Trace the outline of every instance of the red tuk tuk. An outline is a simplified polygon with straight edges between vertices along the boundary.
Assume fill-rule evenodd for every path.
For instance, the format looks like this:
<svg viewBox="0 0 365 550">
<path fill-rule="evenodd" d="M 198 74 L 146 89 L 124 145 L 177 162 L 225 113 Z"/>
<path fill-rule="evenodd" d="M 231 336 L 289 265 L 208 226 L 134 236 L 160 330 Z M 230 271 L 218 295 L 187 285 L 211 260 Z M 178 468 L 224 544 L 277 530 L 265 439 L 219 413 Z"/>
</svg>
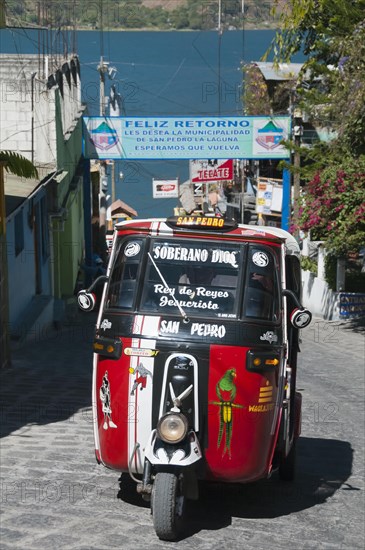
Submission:
<svg viewBox="0 0 365 550">
<path fill-rule="evenodd" d="M 300 253 L 296 240 L 287 232 L 274 228 L 239 225 L 234 221 L 216 217 L 193 215 L 160 219 L 132 220 L 116 225 L 107 275 L 99 278 L 104 286 L 96 328 L 94 346 L 93 400 L 96 460 L 109 468 L 128 473 L 136 482 L 136 488 L 145 500 L 150 500 L 155 530 L 160 539 L 175 540 L 181 528 L 187 499 L 198 498 L 198 480 L 246 483 L 270 476 L 277 469 L 282 479 L 291 480 L 294 476 L 296 441 L 300 433 L 301 417 L 301 395 L 296 390 L 296 380 L 299 331 L 310 323 L 311 313 L 300 305 L 301 286 Z M 96 305 L 93 290 L 96 283 L 78 294 L 79 306 L 88 311 Z"/>
</svg>

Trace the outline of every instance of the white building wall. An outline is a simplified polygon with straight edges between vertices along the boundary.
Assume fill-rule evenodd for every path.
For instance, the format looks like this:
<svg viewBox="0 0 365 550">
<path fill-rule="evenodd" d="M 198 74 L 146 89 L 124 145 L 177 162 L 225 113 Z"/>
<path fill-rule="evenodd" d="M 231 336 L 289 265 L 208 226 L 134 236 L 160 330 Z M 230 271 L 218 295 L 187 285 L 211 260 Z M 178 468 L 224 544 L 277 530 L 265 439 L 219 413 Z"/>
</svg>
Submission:
<svg viewBox="0 0 365 550">
<path fill-rule="evenodd" d="M 55 135 L 55 123 L 54 90 L 50 92 L 46 90 L 45 82 L 39 79 L 39 60 L 37 56 L 22 56 L 0 55 L 0 77 L 2 90 L 0 107 L 1 121 L 0 149 L 9 150 L 18 152 L 30 160 L 34 160 L 35 164 L 50 164 L 50 168 L 54 168 L 56 164 Z"/>
<path fill-rule="evenodd" d="M 78 161 L 78 148 L 68 154 L 75 164 L 65 162 L 67 145 L 71 138 L 78 139 L 80 132 L 79 128 L 75 138 L 72 134 L 82 114 L 81 93 L 81 84 L 78 76 L 76 85 L 71 74 L 71 88 L 63 75 L 63 98 L 55 79 L 51 83 L 49 77 L 62 67 L 66 60 L 56 63 L 45 57 L 41 58 L 37 55 L 18 55 L 0 54 L 0 150 L 14 151 L 33 161 L 37 167 L 40 180 L 53 173 L 55 169 L 69 170 L 67 181 L 62 190 L 61 199 L 66 193 Z M 29 209 L 35 205 L 37 201 L 33 196 L 32 206 L 26 197 L 20 208 L 24 221 L 24 250 L 16 256 L 14 250 L 15 243 L 14 214 L 8 217 L 7 223 L 9 283 L 11 301 L 10 314 L 10 322 L 12 327 L 23 323 L 24 312 L 27 312 L 29 323 L 33 319 L 28 315 L 35 298 L 51 298 L 54 273 L 51 258 L 45 258 L 40 263 L 36 278 L 34 243 L 34 233 L 29 224 Z M 53 303 L 50 301 L 42 318 L 45 322 L 49 322 L 54 314 Z M 56 117 L 56 107 L 61 109 L 61 116 L 63 139 Z M 41 290 L 35 288 L 41 273 Z M 51 231 L 49 236 L 52 247 L 54 244 L 53 235 Z M 60 141 L 57 148 L 57 136 Z M 79 146 L 81 152 L 81 142 Z"/>
<path fill-rule="evenodd" d="M 57 168 L 57 150 L 56 135 L 55 112 L 55 90 L 45 90 L 43 82 L 37 82 L 37 100 L 35 106 L 35 147 L 34 160 L 35 164 L 48 164 L 53 168 Z"/>
<path fill-rule="evenodd" d="M 32 148 L 34 164 L 39 165 L 49 164 L 50 171 L 57 167 L 56 126 L 56 116 L 55 93 L 58 86 L 47 89 L 47 79 L 50 74 L 52 65 L 47 57 L 41 58 L 36 55 L 16 55 L 0 54 L 0 83 L 1 88 L 0 103 L 0 149 L 16 151 L 32 161 Z M 71 74 L 71 89 L 63 75 L 63 99 L 60 95 L 63 132 L 65 138 L 75 128 L 75 119 L 79 118 L 81 110 L 81 86 L 78 78 L 76 86 Z"/>
<path fill-rule="evenodd" d="M 339 305 L 339 299 L 338 294 L 330 289 L 325 281 L 309 271 L 302 271 L 302 304 L 311 311 L 314 317 L 319 317 L 328 320 L 340 320 Z"/>
</svg>

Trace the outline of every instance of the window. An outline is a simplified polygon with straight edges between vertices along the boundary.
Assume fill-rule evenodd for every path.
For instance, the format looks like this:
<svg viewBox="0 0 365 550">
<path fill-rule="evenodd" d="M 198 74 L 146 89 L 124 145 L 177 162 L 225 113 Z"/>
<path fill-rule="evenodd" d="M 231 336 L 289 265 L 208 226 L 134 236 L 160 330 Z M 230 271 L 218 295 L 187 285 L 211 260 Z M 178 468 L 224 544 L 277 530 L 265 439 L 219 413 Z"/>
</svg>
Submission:
<svg viewBox="0 0 365 550">
<path fill-rule="evenodd" d="M 137 278 L 142 259 L 143 243 L 142 239 L 134 239 L 129 241 L 122 243 L 117 253 L 112 272 L 111 280 L 108 288 L 108 292 L 106 304 L 106 308 L 114 308 L 131 310 L 135 303 L 137 288 Z"/>
<path fill-rule="evenodd" d="M 182 309 L 188 317 L 223 318 L 233 318 L 237 317 L 238 304 L 236 298 L 238 294 L 240 269 L 242 258 L 242 247 L 231 243 L 195 242 L 184 241 L 155 240 L 150 250 L 146 269 L 140 306 L 142 311 L 177 315 Z"/>
<path fill-rule="evenodd" d="M 286 263 L 286 284 L 287 288 L 291 290 L 295 293 L 300 301 L 301 295 L 301 272 L 300 263 L 298 258 L 294 256 L 287 256 L 285 261 Z"/>
<path fill-rule="evenodd" d="M 262 320 L 275 321 L 279 320 L 279 291 L 277 275 L 278 269 L 276 263 L 275 258 L 270 251 L 263 247 L 250 246 L 248 254 L 247 273 L 247 281 L 245 294 L 244 311 L 246 317 L 255 318 Z"/>
<path fill-rule="evenodd" d="M 23 216 L 23 212 L 22 210 L 17 214 L 16 215 L 14 220 L 15 238 L 15 256 L 17 256 L 23 251 L 24 247 L 24 227 Z"/>
<path fill-rule="evenodd" d="M 221 319 L 238 319 L 243 305 L 243 314 L 246 319 L 270 322 L 277 322 L 280 317 L 279 261 L 272 249 L 264 246 L 239 243 L 181 239 L 143 238 L 137 237 L 122 241 L 116 254 L 107 293 L 106 308 L 135 311 L 147 314 L 168 315 L 180 315 L 184 313 L 188 318 Z"/>
</svg>

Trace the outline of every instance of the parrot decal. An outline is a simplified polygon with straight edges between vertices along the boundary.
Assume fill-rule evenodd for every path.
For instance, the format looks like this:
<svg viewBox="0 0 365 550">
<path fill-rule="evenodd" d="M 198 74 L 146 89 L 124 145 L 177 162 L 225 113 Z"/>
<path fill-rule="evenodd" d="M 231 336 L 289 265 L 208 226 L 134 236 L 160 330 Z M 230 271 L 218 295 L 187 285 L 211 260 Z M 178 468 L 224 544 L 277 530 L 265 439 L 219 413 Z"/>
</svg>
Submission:
<svg viewBox="0 0 365 550">
<path fill-rule="evenodd" d="M 220 406 L 219 413 L 220 417 L 218 438 L 217 445 L 219 449 L 225 437 L 224 447 L 222 457 L 227 453 L 230 459 L 231 457 L 231 445 L 233 421 L 232 408 L 243 408 L 243 406 L 235 403 L 234 402 L 236 396 L 237 390 L 234 380 L 236 377 L 236 369 L 233 368 L 226 371 L 222 378 L 218 382 L 216 385 L 216 393 L 219 400 L 211 403 Z"/>
</svg>

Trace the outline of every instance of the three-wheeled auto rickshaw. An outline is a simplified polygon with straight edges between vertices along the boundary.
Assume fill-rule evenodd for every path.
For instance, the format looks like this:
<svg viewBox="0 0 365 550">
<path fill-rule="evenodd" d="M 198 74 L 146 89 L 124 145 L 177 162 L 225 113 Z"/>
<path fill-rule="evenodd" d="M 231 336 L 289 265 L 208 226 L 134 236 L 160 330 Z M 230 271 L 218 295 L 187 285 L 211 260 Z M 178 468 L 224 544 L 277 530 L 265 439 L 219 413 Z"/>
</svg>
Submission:
<svg viewBox="0 0 365 550">
<path fill-rule="evenodd" d="M 242 225 L 221 217 L 193 215 L 168 218 L 125 221 L 116 226 L 107 274 L 93 284 L 104 283 L 94 342 L 93 401 L 96 460 L 107 467 L 130 475 L 136 482 L 136 490 L 146 500 L 150 500 L 155 530 L 160 539 L 173 540 L 179 536 L 187 499 L 198 498 L 198 480 L 234 483 L 245 483 L 269 477 L 276 469 L 283 480 L 291 480 L 294 475 L 296 441 L 300 433 L 301 419 L 301 395 L 296 390 L 297 361 L 299 330 L 309 324 L 312 315 L 300 304 L 301 278 L 298 243 L 290 234 L 280 229 Z M 92 286 L 78 294 L 79 306 L 88 311 L 96 305 Z"/>
</svg>

